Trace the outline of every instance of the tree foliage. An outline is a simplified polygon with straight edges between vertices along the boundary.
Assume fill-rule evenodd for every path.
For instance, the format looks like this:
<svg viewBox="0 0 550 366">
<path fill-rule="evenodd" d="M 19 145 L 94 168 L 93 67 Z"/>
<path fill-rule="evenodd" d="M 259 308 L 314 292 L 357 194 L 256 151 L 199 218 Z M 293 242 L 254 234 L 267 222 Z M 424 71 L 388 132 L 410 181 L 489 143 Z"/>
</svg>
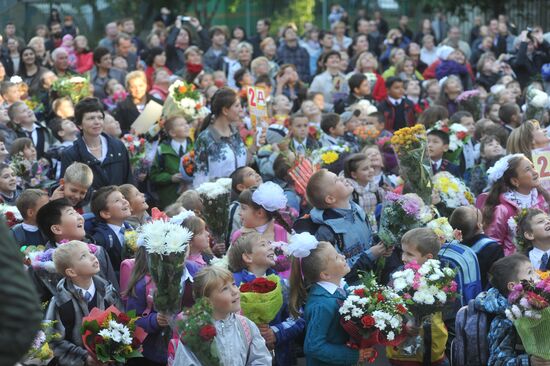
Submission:
<svg viewBox="0 0 550 366">
<path fill-rule="evenodd" d="M 297 26 L 300 32 L 303 30 L 303 24 L 307 22 L 313 22 L 315 18 L 315 0 L 292 0 L 289 5 L 282 10 L 276 12 L 272 18 L 272 29 L 277 29 L 282 26 L 293 23 Z"/>
</svg>

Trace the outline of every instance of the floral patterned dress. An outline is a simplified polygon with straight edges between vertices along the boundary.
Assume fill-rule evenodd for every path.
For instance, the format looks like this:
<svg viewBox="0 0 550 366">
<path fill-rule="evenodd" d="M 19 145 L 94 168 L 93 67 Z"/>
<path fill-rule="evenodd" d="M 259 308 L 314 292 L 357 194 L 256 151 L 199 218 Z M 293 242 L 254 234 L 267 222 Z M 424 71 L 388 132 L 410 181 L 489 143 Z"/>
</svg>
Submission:
<svg viewBox="0 0 550 366">
<path fill-rule="evenodd" d="M 196 170 L 194 180 L 194 186 L 197 187 L 204 182 L 217 178 L 225 177 L 229 177 L 232 172 L 246 164 L 247 156 L 246 146 L 242 140 L 237 129 L 231 127 L 232 134 L 228 137 L 221 136 L 213 126 L 209 126 L 206 130 L 202 131 L 198 137 L 195 146 Z"/>
</svg>

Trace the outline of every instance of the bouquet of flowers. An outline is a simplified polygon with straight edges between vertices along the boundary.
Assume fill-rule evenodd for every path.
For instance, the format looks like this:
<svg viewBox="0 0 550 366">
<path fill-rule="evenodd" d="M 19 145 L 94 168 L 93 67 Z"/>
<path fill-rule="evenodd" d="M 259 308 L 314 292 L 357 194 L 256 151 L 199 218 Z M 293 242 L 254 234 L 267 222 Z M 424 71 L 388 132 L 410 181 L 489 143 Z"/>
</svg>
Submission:
<svg viewBox="0 0 550 366">
<path fill-rule="evenodd" d="M 404 270 L 392 273 L 393 287 L 403 298 L 414 318 L 416 325 L 431 326 L 432 317 L 434 313 L 441 311 L 446 304 L 454 300 L 457 296 L 457 285 L 454 279 L 456 274 L 454 270 L 448 267 L 441 268 L 440 261 L 433 259 L 429 259 L 421 266 L 414 262 L 409 263 L 404 266 Z M 405 354 L 413 355 L 418 353 L 422 349 L 423 341 L 421 335 L 414 337 L 409 337 L 400 347 Z"/>
<path fill-rule="evenodd" d="M 196 151 L 192 150 L 183 156 L 182 155 L 181 162 L 180 171 L 184 177 L 186 176 L 190 178 L 192 178 L 194 174 L 195 168 L 195 152 Z"/>
<path fill-rule="evenodd" d="M 133 310 L 127 313 L 123 313 L 115 307 L 112 306 L 105 310 L 101 310 L 97 308 L 93 308 L 89 315 L 83 318 L 83 323 L 81 329 L 82 339 L 84 346 L 94 358 L 103 363 L 115 362 L 124 364 L 129 358 L 142 357 L 140 349 L 143 342 L 147 334 L 144 330 L 135 324 L 138 318 Z"/>
<path fill-rule="evenodd" d="M 55 93 L 57 98 L 62 97 L 69 97 L 73 102 L 76 105 L 78 102 L 86 97 L 91 96 L 91 91 L 89 79 L 79 76 L 75 76 L 69 78 L 65 77 L 57 79 L 52 85 L 51 90 Z"/>
<path fill-rule="evenodd" d="M 533 86 L 530 86 L 527 91 L 526 96 L 526 105 L 525 116 L 526 120 L 533 119 L 540 121 L 544 121 L 544 115 L 545 111 L 548 107 L 550 100 L 548 94 L 541 90 L 540 90 Z"/>
<path fill-rule="evenodd" d="M 41 120 L 38 116 L 44 113 L 45 109 L 43 104 L 39 99 L 38 97 L 34 96 L 24 100 L 24 102 L 37 116 L 37 120 Z"/>
<path fill-rule="evenodd" d="M 349 155 L 349 147 L 345 145 L 343 146 L 335 145 L 324 147 L 319 149 L 312 151 L 311 156 L 311 160 L 313 165 L 328 169 L 336 174 L 340 173 L 343 169 L 343 162 L 345 157 Z"/>
<path fill-rule="evenodd" d="M 354 129 L 353 133 L 358 139 L 361 145 L 361 146 L 372 145 L 376 142 L 376 140 L 380 134 L 380 131 L 372 126 L 362 125 Z"/>
<path fill-rule="evenodd" d="M 527 253 L 533 245 L 528 244 L 525 239 L 523 235 L 519 235 L 518 230 L 518 225 L 521 220 L 527 215 L 528 211 L 527 209 L 521 209 L 516 215 L 509 218 L 507 222 L 508 229 L 515 245 L 519 253 Z"/>
<path fill-rule="evenodd" d="M 252 321 L 257 324 L 267 324 L 274 319 L 283 304 L 283 299 L 282 288 L 279 277 L 273 274 L 266 277 L 259 277 L 249 282 L 241 284 L 240 288 L 241 296 L 241 307 L 243 315 Z"/>
<path fill-rule="evenodd" d="M 180 310 L 180 302 L 182 291 L 179 280 L 183 274 L 185 257 L 189 242 L 192 237 L 192 233 L 187 229 L 178 224 L 169 221 L 164 218 L 159 218 L 142 226 L 139 233 L 138 242 L 146 248 L 147 254 L 149 272 L 157 288 L 154 298 L 154 303 L 157 311 L 169 314 L 177 314 Z"/>
<path fill-rule="evenodd" d="M 458 110 L 466 111 L 471 113 L 474 119 L 474 121 L 478 121 L 481 117 L 481 112 L 482 110 L 480 96 L 480 92 L 477 90 L 470 90 L 462 92 L 456 99 L 458 105 Z"/>
<path fill-rule="evenodd" d="M 351 338 L 347 345 L 353 348 L 367 348 L 377 344 L 396 346 L 404 339 L 403 330 L 404 316 L 408 311 L 403 299 L 392 289 L 377 283 L 374 274 L 361 275 L 361 285 L 349 287 L 349 294 L 339 309 L 341 325 Z"/>
<path fill-rule="evenodd" d="M 123 258 L 124 259 L 134 258 L 138 248 L 137 242 L 139 234 L 136 230 L 125 230 L 124 235 Z"/>
<path fill-rule="evenodd" d="M 321 133 L 320 124 L 315 124 L 317 123 L 310 122 L 308 125 L 308 135 L 317 141 L 320 139 L 321 135 Z"/>
<path fill-rule="evenodd" d="M 40 329 L 36 335 L 30 348 L 24 358 L 23 363 L 26 364 L 47 364 L 54 356 L 53 352 L 49 346 L 49 342 L 61 339 L 61 335 L 53 331 L 53 326 L 57 321 L 42 321 Z"/>
<path fill-rule="evenodd" d="M 524 280 L 515 285 L 508 298 L 511 308 L 506 310 L 506 316 L 513 322 L 527 353 L 540 357 L 550 361 L 550 345 L 548 336 L 550 328 L 550 279 L 548 277 L 537 282 Z"/>
<path fill-rule="evenodd" d="M 180 339 L 183 344 L 190 349 L 203 366 L 216 366 L 220 363 L 218 351 L 216 346 L 215 337 L 217 334 L 212 314 L 212 308 L 209 302 L 206 298 L 201 298 L 188 310 L 186 311 L 184 316 L 185 320 L 178 322 L 181 333 Z"/>
<path fill-rule="evenodd" d="M 50 166 L 49 162 L 45 159 L 40 159 L 34 162 L 25 159 L 22 152 L 13 155 L 10 165 L 17 177 L 17 184 L 26 188 L 47 188 L 54 182 L 48 178 L 48 174 Z"/>
<path fill-rule="evenodd" d="M 216 182 L 206 182 L 200 185 L 196 190 L 202 198 L 204 207 L 203 213 L 205 220 L 208 224 L 209 231 L 216 242 L 221 243 L 226 241 L 228 223 L 230 198 L 230 185 L 231 179 L 228 179 L 229 183 L 228 187 L 225 177 L 217 180 Z"/>
<path fill-rule="evenodd" d="M 423 125 L 417 124 L 416 126 L 403 128 L 395 132 L 391 139 L 391 143 L 398 157 L 400 175 L 404 178 L 405 182 L 404 192 L 410 192 L 418 194 L 427 205 L 431 204 L 432 186 L 431 180 L 432 172 L 430 161 L 426 151 L 427 147 L 427 138 L 426 131 Z"/>
<path fill-rule="evenodd" d="M 206 116 L 209 112 L 205 107 L 205 101 L 199 90 L 196 88 L 194 84 L 185 82 L 177 79 L 168 89 L 169 94 L 163 106 L 163 115 L 167 118 L 182 112 L 189 121 L 194 119 Z"/>
<path fill-rule="evenodd" d="M 23 221 L 23 219 L 19 211 L 16 206 L 11 206 L 4 204 L 0 204 L 0 214 L 4 216 L 5 219 L 7 224 L 10 228 Z"/>
<path fill-rule="evenodd" d="M 433 259 L 429 259 L 421 266 L 414 262 L 409 263 L 404 266 L 404 270 L 393 273 L 393 288 L 402 295 L 412 313 L 420 319 L 441 310 L 445 304 L 455 299 L 457 295 L 457 285 L 454 279 L 456 274 L 454 270 L 449 267 L 441 268 L 440 261 Z"/>
<path fill-rule="evenodd" d="M 146 151 L 147 143 L 144 138 L 139 138 L 131 134 L 125 134 L 121 139 L 128 151 L 130 163 L 134 173 L 136 175 L 147 172 L 151 166 L 151 162 L 146 156 Z"/>
<path fill-rule="evenodd" d="M 386 247 L 400 246 L 401 239 L 404 234 L 411 229 L 423 226 L 432 219 L 432 215 L 428 206 L 425 206 L 422 200 L 415 194 L 400 195 L 392 192 L 387 192 L 381 213 L 380 224 L 378 235 L 380 239 Z"/>
<path fill-rule="evenodd" d="M 456 208 L 461 206 L 474 204 L 474 198 L 470 191 L 463 181 L 455 177 L 448 172 L 442 171 L 433 176 L 432 180 L 434 189 L 439 195 L 443 204 L 447 210 L 450 217 L 450 212 Z"/>
<path fill-rule="evenodd" d="M 271 244 L 274 249 L 275 259 L 275 265 L 273 269 L 278 272 L 280 276 L 283 276 L 283 278 L 287 278 L 288 276 L 291 264 L 290 258 L 284 253 L 288 244 L 284 242 L 272 242 Z"/>
<path fill-rule="evenodd" d="M 456 163 L 459 161 L 462 150 L 465 143 L 468 143 L 471 138 L 468 134 L 467 128 L 458 123 L 453 124 L 449 127 L 446 122 L 441 121 L 437 121 L 433 128 L 428 131 L 437 130 L 446 133 L 449 137 L 449 150 L 445 153 L 444 157 L 451 162 Z"/>
<path fill-rule="evenodd" d="M 451 226 L 448 221 L 447 217 L 440 217 L 428 222 L 427 227 L 432 229 L 436 234 L 439 238 L 441 243 L 448 243 L 454 240 L 461 240 L 457 232 Z"/>
<path fill-rule="evenodd" d="M 289 175 L 293 181 L 296 192 L 305 200 L 306 196 L 306 190 L 309 180 L 314 173 L 318 170 L 318 166 L 315 166 L 309 159 L 305 158 L 297 158 L 294 165 L 288 172 Z"/>
</svg>

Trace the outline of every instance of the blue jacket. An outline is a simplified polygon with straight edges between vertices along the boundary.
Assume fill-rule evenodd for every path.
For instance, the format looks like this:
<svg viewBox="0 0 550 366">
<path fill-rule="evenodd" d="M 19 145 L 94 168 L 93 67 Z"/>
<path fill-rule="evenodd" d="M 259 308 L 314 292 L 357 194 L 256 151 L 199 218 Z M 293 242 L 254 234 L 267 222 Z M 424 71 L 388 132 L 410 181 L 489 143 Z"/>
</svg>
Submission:
<svg viewBox="0 0 550 366">
<path fill-rule="evenodd" d="M 314 284 L 310 289 L 304 311 L 304 318 L 306 322 L 306 335 L 304 345 L 304 352 L 306 356 L 307 366 L 351 365 L 355 365 L 358 361 L 359 352 L 346 346 L 349 336 L 340 325 L 339 321 L 340 317 L 338 311 L 340 306 L 338 301 L 344 301 L 345 297 L 337 291 L 333 294 L 331 294 L 318 284 Z"/>
<path fill-rule="evenodd" d="M 275 365 L 282 366 L 291 365 L 295 363 L 292 344 L 294 339 L 303 333 L 305 326 L 305 321 L 301 318 L 295 318 L 290 315 L 288 307 L 288 286 L 281 278 L 281 284 L 283 287 L 283 305 L 272 322 L 268 323 L 274 332 L 276 337 L 275 352 Z M 239 272 L 234 272 L 233 275 L 237 287 L 242 283 L 247 283 L 257 278 L 254 274 L 244 269 Z M 271 269 L 266 272 L 266 275 L 277 274 L 274 270 Z"/>
<path fill-rule="evenodd" d="M 92 221 L 92 226 L 89 233 L 92 237 L 97 245 L 101 246 L 108 254 L 113 267 L 118 277 L 120 270 L 120 266 L 123 259 L 122 257 L 123 251 L 122 252 L 123 245 L 120 241 L 118 236 L 105 222 L 101 221 L 96 218 L 96 219 Z M 124 223 L 125 230 L 134 230 L 128 223 Z"/>
<path fill-rule="evenodd" d="M 365 213 L 361 207 L 354 202 L 350 201 L 350 209 L 328 209 L 322 210 L 315 208 L 310 211 L 311 220 L 316 224 L 320 225 L 315 235 L 318 240 L 331 242 L 336 247 L 337 251 L 345 256 L 351 271 L 346 277 L 347 284 L 352 284 L 358 280 L 357 271 L 366 271 L 375 269 L 376 260 L 373 256 L 370 249 L 372 245 L 372 231 Z"/>
<path fill-rule="evenodd" d="M 135 296 L 130 295 L 127 300 L 126 311 L 134 310 L 136 311 L 136 315 L 141 317 L 136 322 L 136 324 L 144 329 L 148 333 L 143 343 L 143 356 L 148 360 L 164 364 L 167 362 L 167 351 L 162 334 L 161 329 L 157 321 L 157 311 L 152 309 L 150 313 L 146 315 L 143 314 L 147 307 L 147 302 L 146 285 L 145 276 L 136 283 L 134 290 L 135 292 Z"/>
<path fill-rule="evenodd" d="M 82 136 L 75 141 L 72 146 L 63 151 L 61 157 L 61 175 L 62 177 L 67 167 L 72 163 L 76 161 L 81 162 L 89 166 L 93 172 L 93 180 L 92 187 L 97 190 L 101 187 L 111 185 L 120 185 L 128 183 L 133 184 L 134 180 L 131 168 L 127 149 L 121 141 L 105 134 L 101 135 L 107 139 L 108 148 L 107 155 L 102 163 L 90 153 L 88 151 Z"/>
<path fill-rule="evenodd" d="M 530 366 L 529 357 L 525 352 L 520 338 L 516 331 L 512 321 L 508 320 L 505 314 L 506 308 L 510 306 L 508 301 L 496 288 L 491 288 L 486 293 L 482 293 L 476 297 L 475 302 L 476 307 L 494 316 L 490 328 L 488 336 L 489 344 L 489 359 L 488 366 Z"/>
</svg>

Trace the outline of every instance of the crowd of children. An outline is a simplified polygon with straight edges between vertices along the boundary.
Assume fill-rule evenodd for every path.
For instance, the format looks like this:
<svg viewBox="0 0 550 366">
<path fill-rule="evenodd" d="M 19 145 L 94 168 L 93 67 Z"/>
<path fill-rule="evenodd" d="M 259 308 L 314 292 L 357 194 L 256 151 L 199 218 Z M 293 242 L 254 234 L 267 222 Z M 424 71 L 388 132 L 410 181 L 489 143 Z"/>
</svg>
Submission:
<svg viewBox="0 0 550 366">
<path fill-rule="evenodd" d="M 93 52 L 80 46 L 86 37 L 59 33 L 54 20 L 45 55 L 29 46 L 21 50 L 21 59 L 0 47 L 0 208 L 23 255 L 28 277 L 44 306 L 43 317 L 60 336 L 50 341 L 52 366 L 103 366 L 83 344 L 81 322 L 95 308 L 137 312 L 137 325 L 147 331 L 140 358 L 129 359 L 128 366 L 199 365 L 200 361 L 175 324 L 176 315 L 158 310 L 153 300 L 157 292 L 148 253 L 139 235 L 145 224 L 172 218 L 190 234 L 181 278 L 172 278 L 182 291 L 176 306 L 181 315 L 204 299 L 211 306 L 217 355 L 224 366 L 263 365 L 355 365 L 370 361 L 397 366 L 466 366 L 459 356 L 479 359 L 478 365 L 550 365 L 550 361 L 526 352 L 514 323 L 505 316 L 510 292 L 523 280 L 536 280 L 550 268 L 550 198 L 545 150 L 550 148 L 548 73 L 550 46 L 540 26 L 514 35 L 505 16 L 473 29 L 471 44 L 461 41 L 459 29 L 451 26 L 446 39 L 438 28 L 437 48 L 431 26 L 413 38 L 404 15 L 392 30 L 378 12 L 373 19 L 358 14 L 352 39 L 344 35 L 349 16 L 335 5 L 329 17 L 332 31 L 320 31 L 310 23 L 302 40 L 293 24 L 284 25 L 277 37 L 269 37 L 270 19 L 258 21 L 258 35 L 247 40 L 244 30 L 215 26 L 208 31 L 194 17 L 159 18 L 145 45 L 136 34 L 133 20 L 123 19 Z M 456 271 L 457 297 L 423 323 L 408 313 L 402 328 L 407 339 L 421 339 L 417 345 L 352 347 L 338 310 L 351 291 L 371 271 L 380 285 L 394 286 L 393 274 L 411 265 L 422 265 L 435 259 Z M 252 322 L 241 308 L 241 287 L 266 277 L 278 278 L 283 298 L 272 321 Z M 411 228 L 388 244 L 387 211 L 396 197 L 406 197 L 412 202 L 404 214 L 424 206 Z M 219 218 L 208 214 L 202 185 L 223 178 L 231 180 L 229 198 L 218 206 Z M 444 220 L 454 239 L 432 228 L 423 215 Z M 157 104 L 163 104 L 160 118 L 148 122 L 139 116 L 150 115 Z M 411 182 L 426 181 L 432 195 L 426 198 Z M 265 97 L 259 109 L 248 95 L 260 92 Z M 480 319 L 476 329 L 464 325 L 471 315 Z M 416 151 L 402 154 L 413 142 L 424 141 Z M 6 39 L 8 46 L 17 41 L 13 27 Z M 405 162 L 416 161 L 418 177 Z M 466 348 L 467 340 L 479 343 L 475 350 Z M 530 80 L 525 74 L 542 75 L 542 81 Z M 408 227 L 403 216 L 393 227 Z M 405 134 L 410 131 L 423 131 L 414 137 Z M 22 55 L 35 54 L 31 61 Z"/>
</svg>

